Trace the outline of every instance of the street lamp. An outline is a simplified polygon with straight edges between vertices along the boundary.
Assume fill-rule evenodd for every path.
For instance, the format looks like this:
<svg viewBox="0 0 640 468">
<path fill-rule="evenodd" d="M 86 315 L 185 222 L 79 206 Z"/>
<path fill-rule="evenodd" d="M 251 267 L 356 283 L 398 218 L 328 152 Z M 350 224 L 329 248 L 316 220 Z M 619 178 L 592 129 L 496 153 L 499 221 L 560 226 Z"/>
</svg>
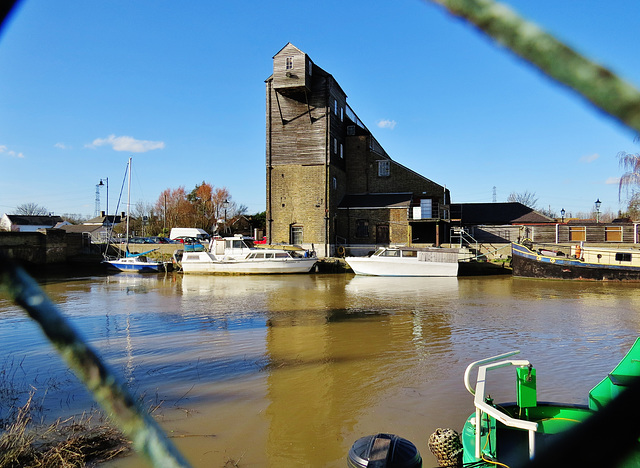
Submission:
<svg viewBox="0 0 640 468">
<path fill-rule="evenodd" d="M 599 223 L 599 216 L 601 204 L 601 202 L 598 197 L 595 203 L 596 213 L 596 223 Z"/>
<path fill-rule="evenodd" d="M 562 219 L 562 223 L 564 223 L 564 219 L 566 212 L 564 208 L 562 208 L 560 212 L 561 214 Z"/>
<path fill-rule="evenodd" d="M 107 199 L 106 202 L 106 209 L 107 221 L 108 219 L 109 214 L 108 211 L 109 211 L 108 206 L 109 197 L 108 186 L 108 177 L 104 179 L 100 179 L 98 186 L 105 186 L 106 184 L 106 195 Z"/>
<path fill-rule="evenodd" d="M 224 211 L 224 218 L 225 234 L 227 231 L 227 209 L 229 205 L 228 199 L 225 199 L 223 203 Z"/>
</svg>

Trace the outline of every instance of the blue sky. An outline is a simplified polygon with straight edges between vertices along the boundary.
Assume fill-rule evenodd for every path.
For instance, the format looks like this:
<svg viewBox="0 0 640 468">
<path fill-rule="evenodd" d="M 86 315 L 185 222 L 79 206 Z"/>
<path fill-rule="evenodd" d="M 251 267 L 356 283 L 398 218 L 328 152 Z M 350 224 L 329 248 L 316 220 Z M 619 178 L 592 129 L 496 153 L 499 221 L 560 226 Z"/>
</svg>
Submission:
<svg viewBox="0 0 640 468">
<path fill-rule="evenodd" d="M 505 201 L 511 192 L 536 192 L 539 207 L 571 213 L 590 212 L 597 197 L 603 202 L 602 211 L 615 211 L 627 205 L 618 203 L 618 151 L 638 152 L 634 132 L 598 112 L 577 95 L 554 82 L 432 3 L 416 0 L 295 1 L 289 0 L 229 2 L 209 1 L 178 2 L 150 0 L 24 0 L 0 34 L 0 213 L 11 213 L 19 204 L 34 202 L 56 213 L 94 214 L 96 183 L 109 177 L 109 208 L 114 212 L 128 157 L 133 156 L 132 201 L 155 203 L 163 189 L 184 186 L 188 191 L 204 180 L 218 187 L 227 187 L 236 203 L 246 205 L 250 214 L 265 210 L 265 80 L 272 72 L 272 58 L 288 41 L 307 53 L 315 63 L 333 75 L 348 96 L 348 102 L 393 159 L 451 190 L 453 202 L 492 202 L 495 187 L 496 201 Z M 638 87 L 640 75 L 636 44 L 640 2 L 627 0 L 606 3 L 510 0 L 509 6 L 592 59 L 608 67 Z M 105 210 L 106 192 L 101 191 L 101 208 Z"/>
</svg>

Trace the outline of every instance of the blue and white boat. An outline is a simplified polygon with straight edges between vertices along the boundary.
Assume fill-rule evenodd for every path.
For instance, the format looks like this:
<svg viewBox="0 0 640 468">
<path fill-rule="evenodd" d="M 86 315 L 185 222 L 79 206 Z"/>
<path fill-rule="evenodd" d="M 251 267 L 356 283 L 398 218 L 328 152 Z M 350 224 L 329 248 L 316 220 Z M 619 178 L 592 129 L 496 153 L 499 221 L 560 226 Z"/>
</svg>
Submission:
<svg viewBox="0 0 640 468">
<path fill-rule="evenodd" d="M 126 243 L 124 247 L 125 256 L 113 259 L 105 257 L 103 262 L 109 270 L 126 272 L 149 273 L 158 273 L 168 271 L 170 264 L 165 262 L 151 260 L 145 255 L 157 249 L 155 249 L 145 252 L 131 254 L 128 249 L 129 235 L 129 219 L 131 172 L 131 159 L 130 157 L 127 168 L 128 178 L 128 190 L 126 228 Z"/>
</svg>

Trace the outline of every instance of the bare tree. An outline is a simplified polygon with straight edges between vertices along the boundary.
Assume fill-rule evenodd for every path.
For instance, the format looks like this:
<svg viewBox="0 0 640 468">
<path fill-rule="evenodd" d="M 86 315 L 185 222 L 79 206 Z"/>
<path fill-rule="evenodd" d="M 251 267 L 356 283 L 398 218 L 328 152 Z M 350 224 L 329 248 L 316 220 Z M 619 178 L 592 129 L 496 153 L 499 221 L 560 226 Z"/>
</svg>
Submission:
<svg viewBox="0 0 640 468">
<path fill-rule="evenodd" d="M 535 210 L 538 200 L 536 196 L 535 192 L 526 191 L 522 193 L 513 192 L 508 196 L 507 201 L 510 202 L 517 202 L 522 204 L 530 208 Z"/>
<path fill-rule="evenodd" d="M 45 216 L 49 214 L 49 212 L 46 208 L 35 203 L 24 203 L 16 207 L 16 214 L 21 215 L 41 216 Z"/>
</svg>

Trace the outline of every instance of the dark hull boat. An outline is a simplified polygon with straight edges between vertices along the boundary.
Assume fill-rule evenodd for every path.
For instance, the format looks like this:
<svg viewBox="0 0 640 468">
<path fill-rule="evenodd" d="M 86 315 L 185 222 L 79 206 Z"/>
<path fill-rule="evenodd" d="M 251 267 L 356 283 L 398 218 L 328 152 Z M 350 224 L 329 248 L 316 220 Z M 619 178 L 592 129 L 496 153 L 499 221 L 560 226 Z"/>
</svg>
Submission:
<svg viewBox="0 0 640 468">
<path fill-rule="evenodd" d="M 572 247 L 569 255 L 549 250 L 542 250 L 534 251 L 529 246 L 512 243 L 512 264 L 513 276 L 519 277 L 561 279 L 611 281 L 640 281 L 640 249 L 621 249 L 597 247 L 589 247 L 578 245 Z"/>
</svg>

